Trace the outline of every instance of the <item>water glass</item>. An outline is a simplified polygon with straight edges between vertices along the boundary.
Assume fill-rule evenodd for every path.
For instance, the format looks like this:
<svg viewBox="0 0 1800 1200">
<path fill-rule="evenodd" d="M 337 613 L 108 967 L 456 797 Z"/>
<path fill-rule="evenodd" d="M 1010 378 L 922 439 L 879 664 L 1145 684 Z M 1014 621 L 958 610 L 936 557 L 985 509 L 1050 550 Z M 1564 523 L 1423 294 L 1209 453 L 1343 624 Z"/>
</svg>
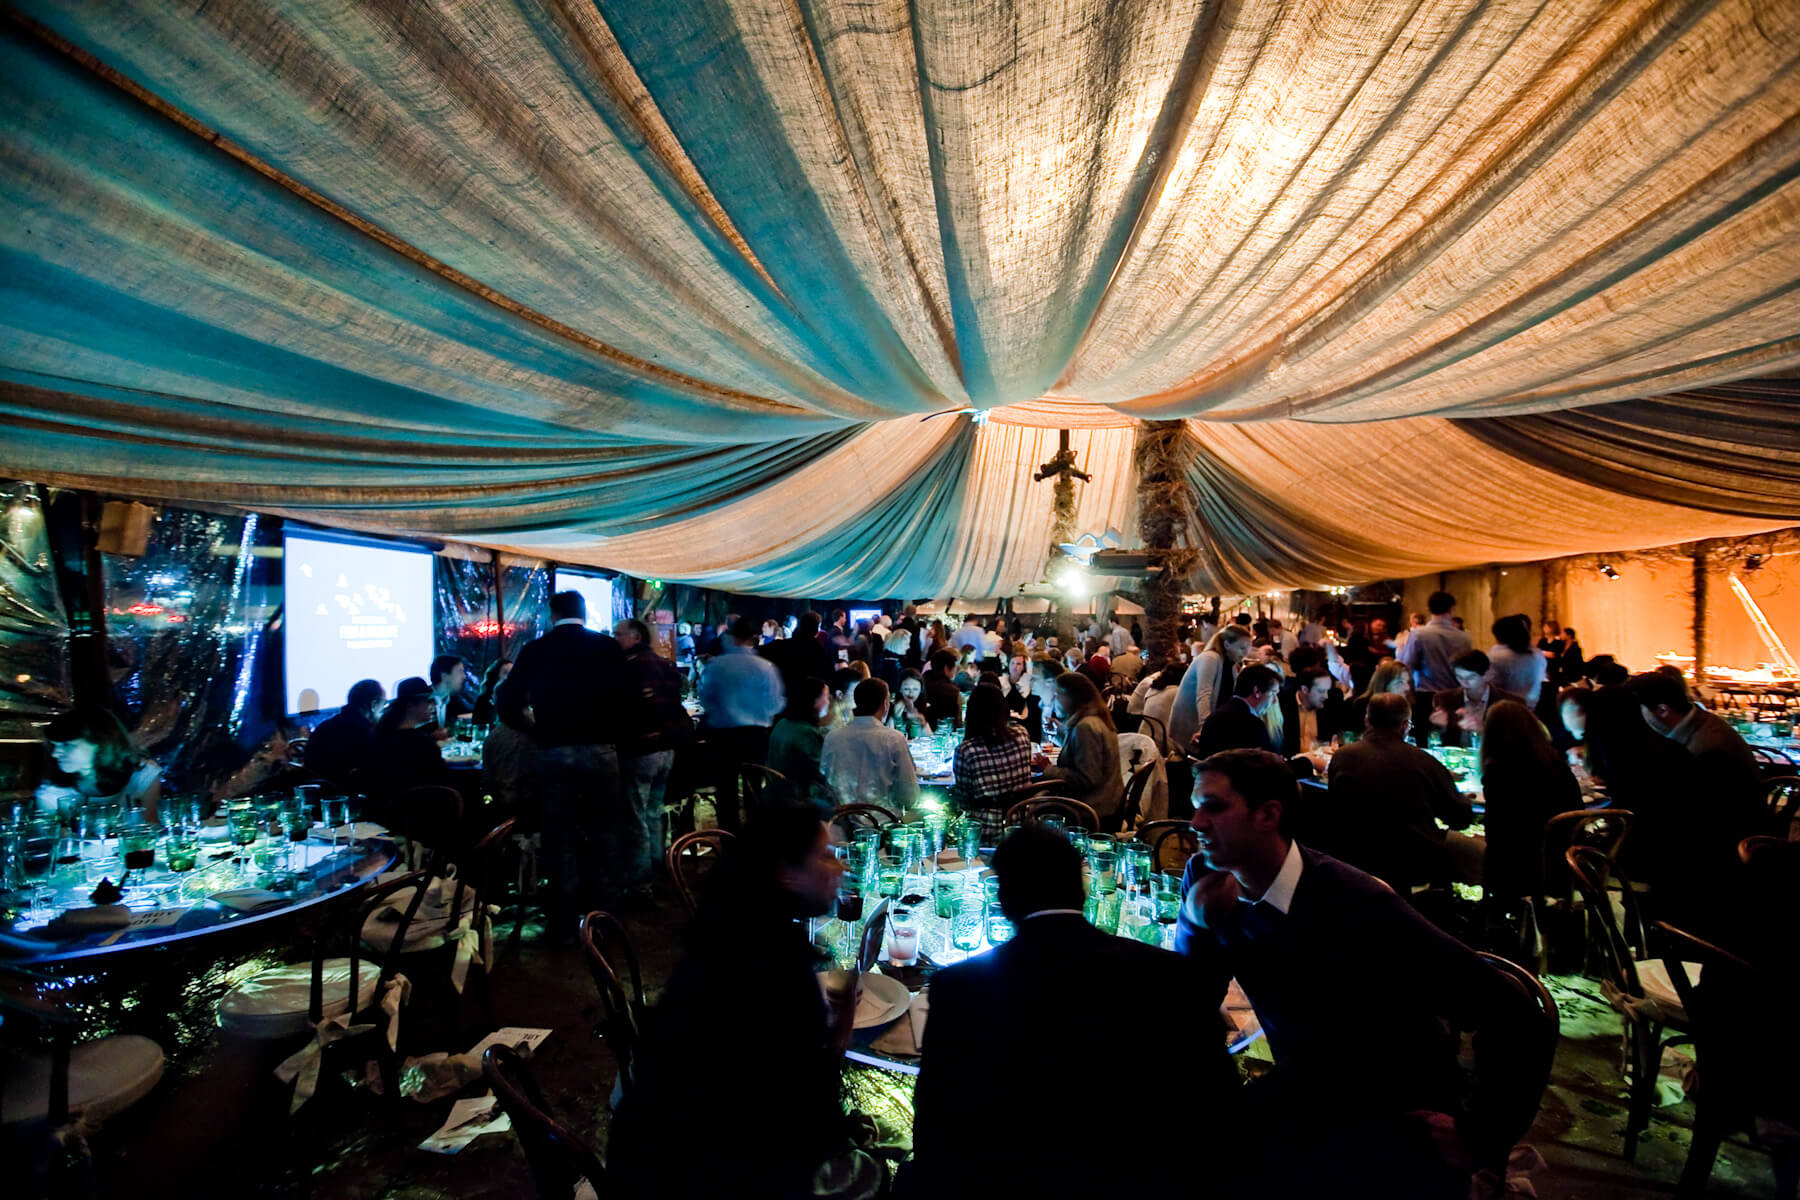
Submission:
<svg viewBox="0 0 1800 1200">
<path fill-rule="evenodd" d="M 1089 861 L 1090 869 L 1091 889 L 1094 893 L 1107 894 L 1115 892 L 1117 887 L 1117 877 L 1116 868 L 1118 856 L 1116 851 L 1111 849 L 1096 849 L 1091 852 Z"/>
<path fill-rule="evenodd" d="M 972 863 L 979 853 L 981 825 L 979 821 L 972 817 L 962 817 L 956 828 L 956 835 L 959 854 L 965 864 Z"/>
<path fill-rule="evenodd" d="M 985 921 L 985 930 L 988 942 L 994 947 L 1011 940 L 1015 933 L 1014 926 L 996 907 L 987 911 Z"/>
<path fill-rule="evenodd" d="M 932 882 L 935 915 L 942 920 L 953 917 L 957 900 L 961 897 L 965 884 L 965 875 L 961 872 L 941 872 L 934 876 Z"/>
<path fill-rule="evenodd" d="M 910 964 L 918 958 L 919 924 L 916 916 L 910 909 L 895 908 L 890 910 L 888 918 L 888 947 L 892 961 L 898 964 Z"/>
<path fill-rule="evenodd" d="M 1157 921 L 1164 924 L 1172 923 L 1177 920 L 1183 898 L 1178 877 L 1171 874 L 1159 875 L 1154 896 Z"/>
<path fill-rule="evenodd" d="M 97 885 L 103 880 L 109 880 L 116 884 L 123 876 L 123 860 L 116 856 L 97 855 L 93 857 L 85 858 L 82 863 L 84 880 L 90 888 Z"/>
<path fill-rule="evenodd" d="M 164 857 L 166 866 L 171 872 L 184 873 L 193 870 L 197 863 L 199 848 L 198 832 L 190 826 L 170 830 L 164 840 Z"/>
<path fill-rule="evenodd" d="M 978 896 L 972 893 L 967 893 L 958 897 L 950 922 L 951 944 L 958 950 L 971 954 L 980 949 L 984 933 L 985 907 Z"/>
<path fill-rule="evenodd" d="M 887 864 L 880 867 L 877 875 L 879 895 L 885 898 L 896 898 L 900 893 L 901 886 L 906 874 L 900 865 Z"/>
</svg>

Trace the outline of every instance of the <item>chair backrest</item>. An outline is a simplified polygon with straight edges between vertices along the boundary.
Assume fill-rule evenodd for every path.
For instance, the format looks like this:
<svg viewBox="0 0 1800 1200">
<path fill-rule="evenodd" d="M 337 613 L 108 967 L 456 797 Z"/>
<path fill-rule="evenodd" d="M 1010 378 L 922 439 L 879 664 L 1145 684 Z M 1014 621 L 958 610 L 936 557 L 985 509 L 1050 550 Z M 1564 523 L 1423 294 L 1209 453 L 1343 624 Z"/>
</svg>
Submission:
<svg viewBox="0 0 1800 1200">
<path fill-rule="evenodd" d="M 1797 764 L 1792 757 L 1781 751 L 1768 747 L 1754 746 L 1750 747 L 1753 759 L 1767 777 L 1778 777 L 1792 772 Z"/>
<path fill-rule="evenodd" d="M 859 828 L 885 829 L 900 823 L 898 815 L 883 806 L 870 803 L 855 803 L 836 806 L 827 821 L 832 827 L 842 829 L 847 836 Z"/>
<path fill-rule="evenodd" d="M 1166 755 L 1170 752 L 1166 724 L 1158 718 L 1143 713 L 1138 719 L 1137 731 L 1152 738 L 1162 753 Z"/>
<path fill-rule="evenodd" d="M 1132 830 L 1142 813 L 1143 798 L 1152 781 L 1158 762 L 1152 760 L 1136 768 L 1127 783 L 1121 809 L 1121 829 Z"/>
<path fill-rule="evenodd" d="M 1478 1164 L 1503 1176 L 1505 1163 L 1513 1146 L 1533 1125 L 1547 1087 L 1559 1039 L 1560 1019 L 1555 1001 L 1538 978 L 1522 966 L 1486 952 L 1478 956 L 1505 978 L 1522 1000 L 1505 1027 L 1480 1027 L 1473 1029 L 1474 1068 L 1473 1091 L 1469 1104 L 1468 1147 Z"/>
<path fill-rule="evenodd" d="M 1598 930 L 1598 943 L 1608 982 L 1623 995 L 1641 999 L 1644 993 L 1635 968 L 1636 948 L 1641 946 L 1641 925 L 1636 946 L 1628 940 L 1613 909 L 1611 896 L 1604 882 L 1610 868 L 1602 853 L 1593 847 L 1571 846 L 1565 853 L 1565 859 L 1586 911 L 1590 930 Z M 1614 866 L 1609 871 L 1620 888 L 1621 903 L 1625 910 L 1627 929 L 1636 924 L 1634 895 L 1629 880 Z"/>
<path fill-rule="evenodd" d="M 1764 781 L 1764 796 L 1770 820 L 1769 831 L 1777 837 L 1792 838 L 1796 835 L 1796 822 L 1800 820 L 1800 775 L 1786 774 L 1770 777 Z"/>
<path fill-rule="evenodd" d="M 433 872 L 420 869 L 369 887 L 345 892 L 341 898 L 327 902 L 314 942 L 307 1018 L 316 1026 L 323 1018 L 325 1000 L 323 970 L 326 959 L 342 956 L 350 960 L 346 983 L 349 1014 L 353 1015 L 363 1006 L 360 992 L 360 963 L 364 958 L 380 967 L 380 985 L 385 985 L 395 972 L 406 935 L 424 899 Z M 392 938 L 385 945 L 365 944 L 363 933 L 371 917 L 398 893 L 411 892 L 394 925 Z"/>
<path fill-rule="evenodd" d="M 791 793 L 790 782 L 781 772 L 760 764 L 744 763 L 739 766 L 737 779 L 738 793 L 745 812 L 754 813 L 757 809 L 774 800 L 786 797 Z"/>
<path fill-rule="evenodd" d="M 1568 889 L 1565 855 L 1570 846 L 1584 846 L 1599 851 L 1606 863 L 1606 870 L 1598 881 L 1603 888 L 1631 830 L 1636 815 L 1627 809 L 1609 809 L 1565 811 L 1552 817 L 1545 824 L 1541 845 L 1545 893 L 1551 895 L 1565 895 Z"/>
<path fill-rule="evenodd" d="M 1137 839 L 1150 847 L 1152 870 L 1161 873 L 1179 873 L 1185 870 L 1188 861 L 1198 850 L 1198 835 L 1186 821 L 1172 819 L 1145 823 L 1137 829 Z M 1167 857 L 1171 843 L 1179 862 Z"/>
<path fill-rule="evenodd" d="M 692 917 L 698 906 L 698 884 L 706 870 L 715 866 L 733 835 L 724 829 L 715 828 L 691 832 L 675 839 L 666 854 L 667 871 L 687 914 Z"/>
<path fill-rule="evenodd" d="M 81 1019 L 61 1006 L 45 999 L 41 993 L 61 987 L 61 982 L 17 967 L 0 966 L 0 1022 L 16 1021 L 34 1026 L 50 1036 L 51 1046 L 47 1116 L 49 1130 L 59 1129 L 68 1122 L 69 1070 L 71 1052 Z"/>
<path fill-rule="evenodd" d="M 1058 816 L 1081 825 L 1087 832 L 1099 832 L 1099 819 L 1094 809 L 1085 802 L 1067 797 L 1050 795 L 1022 801 L 1013 805 L 1005 814 L 1005 823 L 1010 824 L 1021 824 L 1042 819 L 1049 816 Z"/>
<path fill-rule="evenodd" d="M 602 1162 L 580 1137 L 551 1115 L 542 1093 L 523 1058 L 512 1048 L 498 1043 L 484 1053 L 482 1063 L 484 1078 L 511 1122 L 532 1171 L 539 1200 L 565 1200 L 574 1195 L 578 1184 L 585 1179 L 597 1194 L 603 1194 L 605 1180 Z"/>
<path fill-rule="evenodd" d="M 615 917 L 603 911 L 593 911 L 581 919 L 580 934 L 582 947 L 601 1000 L 603 1016 L 596 1034 L 605 1038 L 614 1054 L 622 1081 L 627 1090 L 635 1087 L 635 1051 L 639 1041 L 644 1000 L 638 959 L 628 933 Z"/>
<path fill-rule="evenodd" d="M 463 836 L 463 796 L 454 788 L 443 785 L 421 785 L 405 789 L 390 798 L 387 805 L 387 823 L 392 831 L 432 851 L 455 851 L 457 840 Z"/>
<path fill-rule="evenodd" d="M 858 969 L 866 973 L 874 967 L 885 939 L 887 911 L 893 905 L 891 900 L 883 899 L 868 915 L 859 947 L 858 960 Z"/>
</svg>

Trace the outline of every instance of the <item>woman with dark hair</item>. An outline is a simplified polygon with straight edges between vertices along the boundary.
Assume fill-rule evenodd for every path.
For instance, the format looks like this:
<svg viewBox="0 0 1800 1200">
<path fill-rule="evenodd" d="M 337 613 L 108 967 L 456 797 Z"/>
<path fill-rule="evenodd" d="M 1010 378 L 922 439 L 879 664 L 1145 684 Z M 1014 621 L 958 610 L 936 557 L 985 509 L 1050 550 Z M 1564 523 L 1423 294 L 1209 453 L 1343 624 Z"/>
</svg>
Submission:
<svg viewBox="0 0 1800 1200">
<path fill-rule="evenodd" d="M 1174 746 L 1167 733 L 1170 720 L 1179 691 L 1179 686 L 1189 667 L 1184 663 L 1176 659 L 1157 672 L 1147 673 L 1149 686 L 1143 695 L 1141 714 L 1160 722 L 1164 742 L 1159 748 L 1166 755 Z"/>
<path fill-rule="evenodd" d="M 1000 687 L 983 683 L 971 691 L 964 717 L 964 739 L 956 750 L 954 760 L 955 795 L 964 814 L 976 817 L 983 827 L 983 845 L 991 845 L 1002 830 L 1005 798 L 1031 784 L 1033 744 L 1024 731 L 1011 720 Z"/>
<path fill-rule="evenodd" d="M 1546 679 L 1554 685 L 1559 685 L 1562 681 L 1561 657 L 1564 649 L 1561 624 L 1553 618 L 1545 618 L 1541 623 L 1542 636 L 1535 646 L 1546 662 Z"/>
<path fill-rule="evenodd" d="M 510 672 L 512 667 L 512 659 L 503 656 L 496 659 L 484 673 L 478 697 L 473 708 L 472 721 L 477 727 L 496 724 L 497 714 L 493 697 L 497 688 Z"/>
<path fill-rule="evenodd" d="M 1111 715 L 1090 678 L 1071 671 L 1056 678 L 1055 692 L 1065 738 L 1057 762 L 1044 768 L 1044 778 L 1061 780 L 1068 786 L 1060 793 L 1088 803 L 1099 817 L 1101 832 L 1117 829 L 1123 797 L 1123 779 L 1117 731 Z"/>
<path fill-rule="evenodd" d="M 729 845 L 688 932 L 685 953 L 646 1021 L 635 1059 L 635 1086 L 626 1089 L 613 1118 L 607 1180 L 620 1195 L 683 1198 L 734 1196 L 774 1198 L 855 1195 L 880 1176 L 880 1168 L 852 1146 L 867 1119 L 845 1111 L 840 1073 L 843 1053 L 852 1032 L 857 997 L 854 982 L 823 991 L 815 972 L 826 968 L 808 938 L 806 919 L 832 910 L 842 869 L 824 825 L 811 810 L 774 808 L 758 813 Z M 726 1011 L 755 1035 L 758 1060 L 780 1064 L 780 1102 L 772 1102 L 763 1072 L 719 1069 L 719 1018 Z M 694 1143 L 697 1119 L 705 1128 L 703 1144 Z"/>
<path fill-rule="evenodd" d="M 1536 709 L 1547 674 L 1547 661 L 1531 644 L 1529 618 L 1521 613 L 1496 619 L 1491 628 L 1496 643 L 1488 650 L 1489 668 L 1487 673 L 1489 681 L 1503 692 L 1522 698 L 1528 709 Z"/>
<path fill-rule="evenodd" d="M 794 798 L 809 802 L 826 816 L 835 805 L 835 799 L 822 774 L 820 763 L 825 735 L 832 722 L 832 693 L 824 681 L 808 676 L 789 690 L 786 707 L 771 730 L 766 765 L 785 777 Z"/>
<path fill-rule="evenodd" d="M 71 793 L 89 801 L 120 804 L 121 809 L 141 808 L 147 822 L 160 824 L 161 767 L 153 761 L 140 758 L 121 722 L 108 710 L 94 706 L 80 706 L 51 720 L 44 735 L 59 776 L 38 788 L 39 807 L 54 811 L 60 798 Z"/>
<path fill-rule="evenodd" d="M 452 774 L 442 756 L 438 737 L 422 728 L 436 722 L 436 702 L 429 683 L 420 677 L 411 677 L 398 684 L 393 698 L 375 725 L 375 750 L 367 770 L 378 791 L 390 796 L 415 786 L 452 784 Z"/>
<path fill-rule="evenodd" d="M 1571 627 L 1562 627 L 1562 648 L 1558 661 L 1558 682 L 1566 686 L 1579 682 L 1585 678 L 1585 659 L 1575 629 Z"/>
<path fill-rule="evenodd" d="M 1539 895 L 1544 885 L 1542 866 L 1542 837 L 1545 824 L 1557 813 L 1582 808 L 1579 785 L 1538 719 L 1520 702 L 1504 699 L 1488 710 L 1480 751 L 1486 834 L 1482 881 L 1487 898 L 1498 905 L 1511 905 L 1521 897 Z"/>
</svg>

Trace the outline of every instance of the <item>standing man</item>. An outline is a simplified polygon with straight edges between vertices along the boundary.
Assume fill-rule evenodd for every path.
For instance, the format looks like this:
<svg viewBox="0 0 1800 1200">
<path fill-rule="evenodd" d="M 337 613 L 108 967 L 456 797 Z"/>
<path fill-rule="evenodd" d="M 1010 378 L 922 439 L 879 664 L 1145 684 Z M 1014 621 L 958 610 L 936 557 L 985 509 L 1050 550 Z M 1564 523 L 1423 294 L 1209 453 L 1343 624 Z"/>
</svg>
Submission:
<svg viewBox="0 0 1800 1200">
<path fill-rule="evenodd" d="M 675 752 L 692 737 L 692 723 L 681 703 L 682 679 L 675 665 L 657 655 L 647 624 L 634 618 L 619 622 L 614 633 L 625 657 L 635 702 L 627 710 L 627 732 L 621 744 L 620 772 L 626 799 L 625 886 L 632 901 L 643 903 L 654 902 L 653 886 L 664 849 L 664 798 Z"/>
<path fill-rule="evenodd" d="M 1429 621 L 1413 629 L 1398 653 L 1398 660 L 1411 671 L 1414 688 L 1414 727 L 1423 728 L 1429 724 L 1433 709 L 1432 698 L 1437 693 L 1456 689 L 1459 685 L 1454 669 L 1455 661 L 1474 647 L 1468 634 L 1456 626 L 1454 616 L 1456 598 L 1450 594 L 1439 590 L 1428 598 Z"/>
<path fill-rule="evenodd" d="M 984 632 L 976 615 L 964 615 L 960 628 L 949 639 L 950 648 L 959 651 L 966 647 L 975 649 L 979 654 L 982 648 Z"/>
<path fill-rule="evenodd" d="M 1116 611 L 1109 615 L 1109 627 L 1107 638 L 1109 658 L 1115 659 L 1123 655 L 1132 644 L 1132 634 L 1123 626 Z"/>
<path fill-rule="evenodd" d="M 625 657 L 613 637 L 586 628 L 586 605 L 581 593 L 565 590 L 551 598 L 552 629 L 522 649 L 513 669 L 495 693 L 497 713 L 508 726 L 531 734 L 539 750 L 540 826 L 552 876 L 553 904 L 550 927 L 559 943 L 573 941 L 576 915 L 597 907 L 612 908 L 623 894 L 625 869 L 620 851 L 627 824 L 616 748 L 625 733 L 632 696 Z"/>
<path fill-rule="evenodd" d="M 467 675 L 466 663 L 457 655 L 443 655 L 434 659 L 429 668 L 429 677 L 437 724 L 446 737 L 457 717 L 473 713 L 474 706 L 463 693 Z"/>
<path fill-rule="evenodd" d="M 704 709 L 703 727 L 714 767 L 718 801 L 717 815 L 720 826 L 735 833 L 739 826 L 737 776 L 743 763 L 762 764 L 766 760 L 770 727 L 785 705 L 785 688 L 778 668 L 755 652 L 759 631 L 756 621 L 740 616 L 728 632 L 723 652 L 708 664 L 700 680 L 699 701 Z"/>
</svg>

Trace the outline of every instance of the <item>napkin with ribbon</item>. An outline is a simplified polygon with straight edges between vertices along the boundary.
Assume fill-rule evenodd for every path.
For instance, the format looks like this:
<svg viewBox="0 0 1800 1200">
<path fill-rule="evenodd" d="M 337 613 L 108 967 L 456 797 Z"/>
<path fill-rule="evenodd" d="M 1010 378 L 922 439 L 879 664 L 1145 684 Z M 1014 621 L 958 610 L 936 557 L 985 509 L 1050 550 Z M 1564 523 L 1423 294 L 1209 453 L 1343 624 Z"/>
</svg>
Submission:
<svg viewBox="0 0 1800 1200">
<path fill-rule="evenodd" d="M 385 984 L 380 1002 L 380 1008 L 388 1017 L 386 1036 L 390 1049 L 397 1051 L 400 1008 L 410 1000 L 412 985 L 404 974 L 396 974 Z"/>
<path fill-rule="evenodd" d="M 284 1083 L 293 1083 L 294 1091 L 289 1110 L 290 1115 L 298 1111 L 312 1096 L 316 1090 L 324 1047 L 346 1038 L 368 1032 L 377 1027 L 371 1023 L 351 1024 L 351 1014 L 347 1013 L 325 1019 L 314 1026 L 314 1039 L 275 1068 L 275 1076 Z"/>
<path fill-rule="evenodd" d="M 906 1013 L 892 1024 L 870 1043 L 872 1049 L 879 1053 L 897 1056 L 918 1056 L 923 1043 L 923 1036 L 929 1008 L 928 991 L 916 993 Z"/>
<path fill-rule="evenodd" d="M 479 930 L 474 926 L 474 913 L 463 913 L 456 929 L 445 936 L 456 945 L 455 954 L 451 969 L 451 979 L 456 992 L 462 994 L 471 963 L 479 952 L 484 971 L 491 972 L 493 963 L 492 915 L 498 912 L 497 906 L 490 906 L 481 915 L 481 924 Z"/>
</svg>

